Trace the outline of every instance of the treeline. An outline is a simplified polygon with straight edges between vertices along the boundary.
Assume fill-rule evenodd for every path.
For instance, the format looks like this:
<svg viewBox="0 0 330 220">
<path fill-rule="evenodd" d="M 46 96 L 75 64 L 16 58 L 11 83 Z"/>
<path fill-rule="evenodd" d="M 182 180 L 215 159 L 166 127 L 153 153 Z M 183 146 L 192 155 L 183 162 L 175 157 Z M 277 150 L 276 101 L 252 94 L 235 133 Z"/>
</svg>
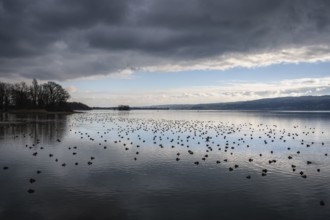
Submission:
<svg viewBox="0 0 330 220">
<path fill-rule="evenodd" d="M 54 82 L 50 81 L 43 84 L 39 84 L 37 80 L 34 78 L 30 86 L 24 82 L 17 83 L 13 84 L 8 83 L 0 82 L 0 111 L 16 110 L 27 109 L 44 109 L 48 111 L 65 111 L 69 110 L 67 106 L 67 101 L 70 97 L 69 93 L 60 85 Z"/>
</svg>

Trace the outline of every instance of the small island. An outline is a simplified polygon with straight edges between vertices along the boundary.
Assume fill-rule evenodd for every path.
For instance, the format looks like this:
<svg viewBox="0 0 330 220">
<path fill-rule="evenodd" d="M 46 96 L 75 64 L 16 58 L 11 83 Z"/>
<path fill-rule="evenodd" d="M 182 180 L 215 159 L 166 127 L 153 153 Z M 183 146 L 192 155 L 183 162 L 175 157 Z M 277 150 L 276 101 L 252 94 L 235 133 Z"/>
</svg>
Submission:
<svg viewBox="0 0 330 220">
<path fill-rule="evenodd" d="M 128 105 L 119 105 L 116 109 L 116 110 L 123 111 L 129 111 L 130 110 L 130 106 Z"/>
</svg>

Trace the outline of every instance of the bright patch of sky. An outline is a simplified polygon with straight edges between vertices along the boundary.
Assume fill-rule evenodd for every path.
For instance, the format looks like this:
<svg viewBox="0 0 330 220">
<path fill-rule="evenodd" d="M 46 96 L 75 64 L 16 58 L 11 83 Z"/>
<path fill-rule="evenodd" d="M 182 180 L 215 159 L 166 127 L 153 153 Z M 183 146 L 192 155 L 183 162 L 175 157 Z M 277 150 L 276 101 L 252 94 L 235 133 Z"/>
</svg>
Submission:
<svg viewBox="0 0 330 220">
<path fill-rule="evenodd" d="M 231 101 L 250 100 L 256 98 L 266 98 L 278 96 L 299 95 L 321 95 L 328 91 L 324 88 L 330 76 L 330 62 L 318 62 L 316 63 L 284 64 L 277 64 L 264 67 L 248 68 L 234 68 L 227 70 L 218 71 L 214 70 L 197 71 L 164 72 L 153 73 L 147 72 L 136 72 L 125 76 L 127 77 L 117 76 L 104 77 L 97 79 L 88 79 L 68 81 L 61 84 L 71 91 L 72 100 L 84 102 L 89 105 L 94 106 L 116 106 L 120 104 L 128 104 L 136 106 L 171 104 L 201 103 Z M 313 83 L 313 89 L 305 89 L 307 84 L 313 79 L 320 83 Z M 295 91 L 288 92 L 287 90 L 293 87 L 292 83 L 297 87 Z M 244 88 L 245 92 L 241 92 L 240 88 Z M 286 81 L 292 82 L 285 86 Z M 309 83 L 307 88 L 311 88 Z"/>
</svg>

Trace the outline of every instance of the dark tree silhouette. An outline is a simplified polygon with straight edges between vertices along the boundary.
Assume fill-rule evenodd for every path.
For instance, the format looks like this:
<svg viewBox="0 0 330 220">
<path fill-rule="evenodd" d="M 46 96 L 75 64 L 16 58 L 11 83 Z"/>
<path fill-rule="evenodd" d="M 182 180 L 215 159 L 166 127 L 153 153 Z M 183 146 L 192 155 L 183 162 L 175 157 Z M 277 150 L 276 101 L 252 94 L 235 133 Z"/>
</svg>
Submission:
<svg viewBox="0 0 330 220">
<path fill-rule="evenodd" d="M 38 107 L 38 103 L 39 99 L 38 98 L 40 93 L 41 88 L 38 84 L 37 80 L 34 78 L 32 82 L 32 85 L 30 87 L 30 95 L 32 100 L 30 101 L 32 101 L 32 105 L 34 108 Z"/>
<path fill-rule="evenodd" d="M 12 103 L 16 108 L 21 109 L 26 108 L 30 108 L 31 104 L 31 100 L 29 98 L 29 88 L 25 82 L 20 82 L 22 83 L 17 83 L 13 85 L 11 97 Z"/>
<path fill-rule="evenodd" d="M 44 83 L 42 88 L 43 92 L 43 98 L 42 96 L 43 102 L 47 108 L 49 108 L 53 109 L 63 105 L 70 97 L 69 93 L 58 84 L 54 82 L 49 82 L 45 84 Z"/>
<path fill-rule="evenodd" d="M 7 111 L 9 107 L 10 103 L 11 86 L 10 84 L 6 83 L 0 82 L 0 111 Z"/>
<path fill-rule="evenodd" d="M 17 109 L 15 110 L 24 109 L 45 109 L 53 111 L 59 111 L 68 110 L 66 103 L 70 97 L 69 93 L 58 84 L 54 82 L 49 82 L 39 85 L 37 80 L 33 78 L 32 84 L 29 86 L 24 82 L 13 84 L 6 83 L 0 82 L 0 111 L 6 111 L 10 109 Z"/>
</svg>

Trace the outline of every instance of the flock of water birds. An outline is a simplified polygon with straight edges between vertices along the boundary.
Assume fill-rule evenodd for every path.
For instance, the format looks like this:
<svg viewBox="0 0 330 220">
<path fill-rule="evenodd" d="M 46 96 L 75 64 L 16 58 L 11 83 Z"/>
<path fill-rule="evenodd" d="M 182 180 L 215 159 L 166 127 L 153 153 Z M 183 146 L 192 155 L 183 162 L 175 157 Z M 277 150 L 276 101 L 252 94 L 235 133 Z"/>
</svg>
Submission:
<svg viewBox="0 0 330 220">
<path fill-rule="evenodd" d="M 174 153 L 173 159 L 179 163 L 185 158 L 191 157 L 191 166 L 198 166 L 204 163 L 226 164 L 228 171 L 232 172 L 240 168 L 243 156 L 244 163 L 256 163 L 261 164 L 260 175 L 264 177 L 269 175 L 269 167 L 280 163 L 289 168 L 296 175 L 304 179 L 309 178 L 305 166 L 313 166 L 316 173 L 323 172 L 318 164 L 311 160 L 305 160 L 303 156 L 305 150 L 315 147 L 320 147 L 327 149 L 327 143 L 308 138 L 317 132 L 319 136 L 326 135 L 323 131 L 317 131 L 316 128 L 293 125 L 291 132 L 276 125 L 262 124 L 254 124 L 246 122 L 239 123 L 196 120 L 178 120 L 143 118 L 131 118 L 120 115 L 106 114 L 100 114 L 96 116 L 91 114 L 78 114 L 69 125 L 69 131 L 79 142 L 83 146 L 66 146 L 69 154 L 73 154 L 72 161 L 66 161 L 57 154 L 54 148 L 48 149 L 47 156 L 50 161 L 57 163 L 62 167 L 71 166 L 79 166 L 82 162 L 74 159 L 82 147 L 94 144 L 98 150 L 106 150 L 110 148 L 118 148 L 131 154 L 133 160 L 138 161 L 141 154 L 140 149 L 144 148 L 160 150 L 167 149 Z M 31 151 L 31 158 L 36 158 L 41 155 L 45 156 L 45 147 L 36 134 L 14 134 L 14 138 L 34 138 L 34 143 L 26 143 L 24 147 Z M 27 192 L 31 194 L 36 192 L 34 186 L 38 179 L 37 177 L 32 177 L 27 180 L 29 185 Z M 90 155 L 83 163 L 91 167 L 97 160 L 96 155 Z M 10 172 L 9 165 L 2 165 L 3 172 Z M 61 146 L 62 139 L 56 139 L 52 144 Z M 245 179 L 253 179 L 253 174 L 246 174 Z M 42 175 L 42 169 L 35 170 L 36 175 Z M 326 149 L 323 154 L 318 156 L 325 157 L 329 156 Z M 324 199 L 319 201 L 321 207 L 326 205 Z M 244 152 L 239 159 L 234 155 Z M 85 129 L 79 129 L 82 124 Z M 297 147 L 292 147 L 293 141 Z M 93 130 L 93 126 L 100 130 Z M 90 124 L 90 130 L 86 129 Z M 285 144 L 291 141 L 290 145 Z"/>
</svg>

